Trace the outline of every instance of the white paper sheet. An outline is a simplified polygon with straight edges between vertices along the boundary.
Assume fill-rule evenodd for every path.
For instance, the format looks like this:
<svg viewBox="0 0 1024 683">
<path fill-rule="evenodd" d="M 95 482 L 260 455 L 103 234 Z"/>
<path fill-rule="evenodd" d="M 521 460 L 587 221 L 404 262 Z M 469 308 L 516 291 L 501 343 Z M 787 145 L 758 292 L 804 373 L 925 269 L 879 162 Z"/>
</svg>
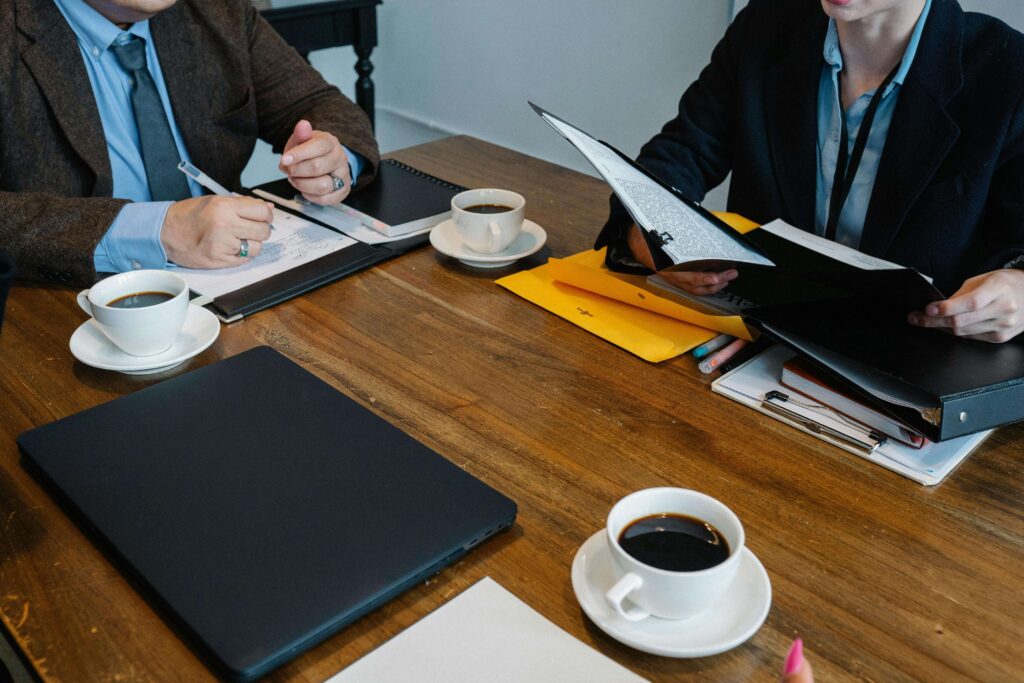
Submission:
<svg viewBox="0 0 1024 683">
<path fill-rule="evenodd" d="M 902 269 L 903 266 L 874 257 L 841 244 L 799 229 L 788 224 L 779 219 L 763 225 L 760 229 L 769 232 L 789 241 L 803 246 L 816 252 L 847 264 L 866 270 L 883 270 Z"/>
<path fill-rule="evenodd" d="M 645 680 L 560 629 L 487 576 L 457 597 L 330 679 L 326 683 L 384 683 L 413 681 L 436 683 L 639 683 Z"/>
<path fill-rule="evenodd" d="M 275 230 L 259 255 L 244 265 L 221 269 L 200 269 L 178 268 L 174 271 L 185 279 L 192 291 L 201 295 L 214 298 L 245 287 L 356 243 L 353 239 L 294 215 L 275 209 L 273 218 Z"/>
<path fill-rule="evenodd" d="M 732 239 L 671 193 L 638 171 L 601 143 L 573 126 L 547 115 L 542 115 L 543 119 L 580 151 L 609 184 L 638 224 L 646 230 L 658 233 L 664 242 L 663 249 L 677 264 L 701 260 L 724 260 L 773 266 L 771 261 L 755 251 Z"/>
</svg>

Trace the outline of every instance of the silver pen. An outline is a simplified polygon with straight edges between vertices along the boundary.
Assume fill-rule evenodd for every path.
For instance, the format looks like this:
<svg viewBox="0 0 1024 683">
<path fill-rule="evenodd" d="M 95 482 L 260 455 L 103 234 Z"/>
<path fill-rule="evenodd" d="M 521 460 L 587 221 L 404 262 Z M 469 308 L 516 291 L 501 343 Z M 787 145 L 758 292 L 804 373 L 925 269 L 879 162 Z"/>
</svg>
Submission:
<svg viewBox="0 0 1024 683">
<path fill-rule="evenodd" d="M 236 193 L 230 192 L 216 181 L 207 175 L 192 164 L 186 161 L 181 161 L 178 166 L 178 169 L 194 180 L 203 187 L 220 196 L 240 196 Z M 271 230 L 276 230 L 274 224 L 269 223 Z"/>
</svg>

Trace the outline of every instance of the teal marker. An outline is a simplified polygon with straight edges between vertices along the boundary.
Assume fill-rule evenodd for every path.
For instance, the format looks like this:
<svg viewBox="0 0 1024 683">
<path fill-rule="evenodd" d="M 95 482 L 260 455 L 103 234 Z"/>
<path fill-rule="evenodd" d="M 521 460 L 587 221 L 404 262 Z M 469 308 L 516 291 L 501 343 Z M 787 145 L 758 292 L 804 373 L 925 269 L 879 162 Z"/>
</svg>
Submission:
<svg viewBox="0 0 1024 683">
<path fill-rule="evenodd" d="M 722 334 L 697 347 L 693 351 L 693 355 L 695 359 L 700 359 L 731 343 L 735 338 L 727 334 Z"/>
</svg>

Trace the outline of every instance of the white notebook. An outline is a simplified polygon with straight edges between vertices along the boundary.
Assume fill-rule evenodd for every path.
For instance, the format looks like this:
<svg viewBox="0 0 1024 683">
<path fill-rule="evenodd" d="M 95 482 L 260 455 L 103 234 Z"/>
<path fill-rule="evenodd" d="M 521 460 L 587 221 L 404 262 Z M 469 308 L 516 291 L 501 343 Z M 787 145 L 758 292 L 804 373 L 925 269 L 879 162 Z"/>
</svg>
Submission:
<svg viewBox="0 0 1024 683">
<path fill-rule="evenodd" d="M 327 683 L 396 683 L 413 681 L 427 683 L 522 683 L 629 683 L 646 681 L 557 627 L 490 578 L 486 577 L 455 598 L 330 679 Z"/>
</svg>

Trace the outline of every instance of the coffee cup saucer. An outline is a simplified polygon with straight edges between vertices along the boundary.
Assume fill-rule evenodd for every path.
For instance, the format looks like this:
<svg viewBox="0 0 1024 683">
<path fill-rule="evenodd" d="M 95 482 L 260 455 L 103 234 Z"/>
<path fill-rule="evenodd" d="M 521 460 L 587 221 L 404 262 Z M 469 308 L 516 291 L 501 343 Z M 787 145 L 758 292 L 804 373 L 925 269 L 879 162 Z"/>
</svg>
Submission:
<svg viewBox="0 0 1024 683">
<path fill-rule="evenodd" d="M 459 261 L 468 266 L 480 268 L 498 268 L 510 265 L 516 261 L 537 252 L 546 242 L 546 233 L 542 227 L 530 220 L 524 220 L 521 233 L 505 250 L 491 254 L 484 254 L 474 251 L 465 245 L 454 222 L 449 219 L 437 225 L 430 233 L 430 242 L 436 250 Z"/>
<path fill-rule="evenodd" d="M 587 540 L 579 550 L 573 562 L 571 574 L 574 592 L 584 612 L 605 633 L 623 644 L 648 653 L 675 658 L 694 658 L 710 656 L 730 650 L 748 640 L 763 624 L 771 604 L 770 580 L 762 564 L 748 548 L 743 548 L 737 573 L 720 603 L 706 612 L 683 620 L 668 620 L 652 616 L 637 622 L 631 622 L 618 615 L 606 601 L 605 594 L 616 582 L 606 532 L 603 528 Z"/>
<path fill-rule="evenodd" d="M 86 365 L 105 370 L 112 370 L 132 375 L 141 375 L 161 372 L 171 369 L 208 348 L 219 335 L 220 323 L 213 313 L 204 308 L 190 304 L 184 325 L 171 347 L 162 353 L 150 356 L 133 356 L 124 352 L 110 341 L 102 332 L 97 322 L 91 318 L 78 327 L 71 337 L 69 346 L 74 357 Z"/>
</svg>

